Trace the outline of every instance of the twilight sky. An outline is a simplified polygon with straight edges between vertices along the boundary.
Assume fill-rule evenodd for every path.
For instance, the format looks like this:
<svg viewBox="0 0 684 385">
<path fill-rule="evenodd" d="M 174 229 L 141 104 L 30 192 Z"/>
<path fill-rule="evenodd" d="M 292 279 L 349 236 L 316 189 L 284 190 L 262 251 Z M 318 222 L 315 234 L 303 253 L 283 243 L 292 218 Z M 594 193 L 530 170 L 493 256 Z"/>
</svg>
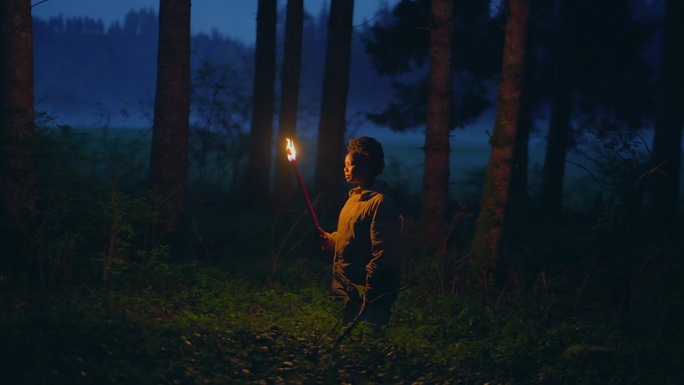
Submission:
<svg viewBox="0 0 684 385">
<path fill-rule="evenodd" d="M 247 45 L 253 45 L 255 41 L 256 25 L 257 0 L 192 0 L 191 26 L 193 33 L 210 32 L 214 29 L 225 35 L 244 41 Z M 33 7 L 32 12 L 34 16 L 45 19 L 62 15 L 66 18 L 87 16 L 94 19 L 103 19 L 106 28 L 114 21 L 118 20 L 122 21 L 127 12 L 132 9 L 151 9 L 158 10 L 159 0 L 46 0 L 32 0 Z M 392 6 L 400 0 L 355 0 L 354 24 L 358 25 L 372 18 L 377 10 L 384 5 Z M 304 0 L 305 11 L 313 15 L 318 15 L 323 8 L 329 6 L 330 0 Z M 278 0 L 278 9 L 284 12 L 286 0 Z"/>
</svg>

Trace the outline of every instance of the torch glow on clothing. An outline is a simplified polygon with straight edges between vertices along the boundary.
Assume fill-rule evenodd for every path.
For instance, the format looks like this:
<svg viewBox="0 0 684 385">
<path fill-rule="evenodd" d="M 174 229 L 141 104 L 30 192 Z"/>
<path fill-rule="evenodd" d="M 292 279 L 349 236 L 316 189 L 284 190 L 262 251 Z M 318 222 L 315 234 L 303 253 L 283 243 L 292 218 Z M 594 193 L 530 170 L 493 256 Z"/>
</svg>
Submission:
<svg viewBox="0 0 684 385">
<path fill-rule="evenodd" d="M 293 141 L 287 138 L 287 148 L 286 146 L 288 160 L 290 163 L 296 176 L 303 196 L 314 227 L 314 231 L 318 231 L 320 227 L 319 223 L 310 199 L 308 193 L 307 189 L 304 183 L 303 178 L 298 166 L 296 158 L 296 150 Z"/>
</svg>

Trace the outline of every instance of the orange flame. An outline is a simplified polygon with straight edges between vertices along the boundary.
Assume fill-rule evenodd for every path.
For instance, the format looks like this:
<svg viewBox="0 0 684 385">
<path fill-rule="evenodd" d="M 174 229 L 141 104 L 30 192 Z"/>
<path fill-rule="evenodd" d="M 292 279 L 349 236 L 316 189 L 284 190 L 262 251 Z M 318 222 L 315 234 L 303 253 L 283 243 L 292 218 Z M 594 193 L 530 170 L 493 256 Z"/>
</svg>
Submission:
<svg viewBox="0 0 684 385">
<path fill-rule="evenodd" d="M 288 138 L 286 138 L 287 140 L 287 144 L 286 148 L 288 161 L 293 162 L 291 161 L 296 160 L 296 150 L 294 146 L 294 142 Z"/>
</svg>

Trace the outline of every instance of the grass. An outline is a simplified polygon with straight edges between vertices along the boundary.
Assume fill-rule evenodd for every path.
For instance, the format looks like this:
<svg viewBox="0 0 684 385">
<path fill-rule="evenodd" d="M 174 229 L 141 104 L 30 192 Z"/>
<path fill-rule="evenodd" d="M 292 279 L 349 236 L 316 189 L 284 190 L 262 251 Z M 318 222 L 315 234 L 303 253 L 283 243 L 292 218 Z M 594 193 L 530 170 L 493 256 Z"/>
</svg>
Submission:
<svg viewBox="0 0 684 385">
<path fill-rule="evenodd" d="M 465 297 L 444 294 L 422 299 L 413 287 L 400 294 L 390 328 L 385 334 L 374 333 L 363 324 L 334 349 L 333 342 L 342 332 L 345 325 L 337 325 L 340 303 L 331 300 L 318 277 L 302 278 L 300 283 L 276 282 L 269 284 L 247 277 L 237 277 L 220 267 L 196 263 L 158 265 L 118 275 L 109 285 L 71 285 L 35 291 L 20 291 L 5 279 L 1 285 L 4 311 L 0 320 L 0 371 L 5 384 L 326 384 L 577 384 L 680 383 L 679 366 L 682 362 L 677 335 L 678 322 L 682 320 L 681 311 L 671 307 L 682 303 L 656 301 L 626 317 L 600 304 L 569 312 L 562 303 L 550 304 L 540 287 L 519 291 L 495 308 Z M 299 263 L 317 265 L 312 260 Z"/>
</svg>

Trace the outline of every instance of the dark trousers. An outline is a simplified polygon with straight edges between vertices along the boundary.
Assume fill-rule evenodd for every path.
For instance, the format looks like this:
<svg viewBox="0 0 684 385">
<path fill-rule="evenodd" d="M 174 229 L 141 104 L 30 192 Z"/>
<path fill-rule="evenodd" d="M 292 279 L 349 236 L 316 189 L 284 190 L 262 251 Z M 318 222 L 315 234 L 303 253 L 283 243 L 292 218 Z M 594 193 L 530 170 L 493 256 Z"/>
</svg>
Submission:
<svg viewBox="0 0 684 385">
<path fill-rule="evenodd" d="M 389 324 L 391 313 L 391 308 L 394 302 L 394 299 L 384 298 L 377 298 L 379 299 L 367 302 L 363 311 L 359 317 L 359 321 L 365 321 L 371 325 L 372 325 L 375 330 L 380 330 L 384 328 Z M 361 311 L 363 303 L 362 297 L 355 295 L 350 295 L 346 300 L 342 312 L 342 319 L 345 324 L 353 321 Z"/>
</svg>

